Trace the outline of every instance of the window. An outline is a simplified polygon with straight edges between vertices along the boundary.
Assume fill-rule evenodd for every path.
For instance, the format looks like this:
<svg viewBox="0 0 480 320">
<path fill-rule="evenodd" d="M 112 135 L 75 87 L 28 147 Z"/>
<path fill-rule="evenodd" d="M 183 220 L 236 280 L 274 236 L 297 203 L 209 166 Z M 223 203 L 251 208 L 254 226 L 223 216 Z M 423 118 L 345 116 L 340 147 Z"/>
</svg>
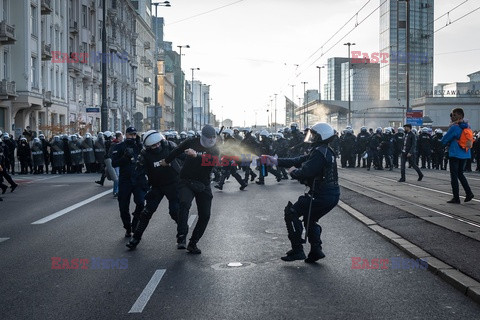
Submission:
<svg viewBox="0 0 480 320">
<path fill-rule="evenodd" d="M 33 6 L 31 6 L 31 24 L 30 29 L 31 35 L 36 36 L 38 36 L 37 23 L 38 25 L 37 12 L 37 7 Z"/>
<path fill-rule="evenodd" d="M 99 30 L 99 34 L 98 32 L 99 36 L 99 39 L 102 40 L 102 33 L 103 35 L 102 30 L 102 22 L 100 19 L 98 22 Z"/>
<path fill-rule="evenodd" d="M 55 0 L 55 12 L 57 16 L 59 13 L 60 4 L 59 6 L 59 0 Z"/>
<path fill-rule="evenodd" d="M 60 86 L 60 96 L 63 100 L 65 98 L 64 93 L 64 76 L 63 71 L 60 76 L 60 81 L 61 85 Z"/>
<path fill-rule="evenodd" d="M 59 31 L 57 30 L 55 30 L 55 48 L 58 50 L 60 50 L 60 44 L 59 35 Z"/>
<path fill-rule="evenodd" d="M 60 82 L 59 73 L 60 72 L 56 71 L 56 78 L 55 76 L 56 82 L 56 88 L 55 95 L 57 98 L 60 97 Z"/>
<path fill-rule="evenodd" d="M 64 40 L 63 36 L 63 32 L 61 32 L 60 35 L 60 39 L 61 39 L 59 43 L 59 45 L 57 49 L 57 50 L 62 51 L 62 46 L 63 48 L 62 43 L 63 38 Z"/>
<path fill-rule="evenodd" d="M 87 28 L 87 6 L 83 5 L 82 6 L 82 27 Z"/>
<path fill-rule="evenodd" d="M 37 58 L 32 56 L 31 59 L 31 84 L 33 88 L 38 88 L 38 75 Z"/>
<path fill-rule="evenodd" d="M 8 74 L 8 52 L 6 51 L 4 51 L 3 56 L 3 79 L 9 79 Z"/>
<path fill-rule="evenodd" d="M 3 0 L 3 20 L 7 21 L 8 23 L 8 0 Z"/>
</svg>

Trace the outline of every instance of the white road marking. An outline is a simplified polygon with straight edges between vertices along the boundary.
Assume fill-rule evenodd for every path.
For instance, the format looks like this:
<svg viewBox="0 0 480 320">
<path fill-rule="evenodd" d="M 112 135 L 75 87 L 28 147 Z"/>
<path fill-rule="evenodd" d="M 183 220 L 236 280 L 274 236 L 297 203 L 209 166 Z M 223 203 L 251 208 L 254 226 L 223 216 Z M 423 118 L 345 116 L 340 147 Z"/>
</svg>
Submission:
<svg viewBox="0 0 480 320">
<path fill-rule="evenodd" d="M 188 220 L 188 224 L 189 228 L 191 228 L 197 217 L 197 215 L 191 215 Z"/>
<path fill-rule="evenodd" d="M 3 242 L 11 238 L 0 238 L 0 242 Z"/>
<path fill-rule="evenodd" d="M 109 190 L 89 198 L 69 207 L 66 208 L 34 222 L 31 224 L 43 224 L 61 216 L 67 213 L 85 205 L 98 199 L 106 195 L 111 194 L 113 189 Z"/>
<path fill-rule="evenodd" d="M 166 271 L 166 269 L 158 269 L 160 270 L 156 270 L 154 274 L 132 307 L 128 313 L 141 313 L 145 307 L 152 295 L 162 278 Z"/>
<path fill-rule="evenodd" d="M 349 181 L 349 183 L 353 184 L 359 187 L 366 189 L 370 191 L 390 197 L 404 202 L 421 208 L 438 214 L 458 221 L 468 224 L 475 227 L 480 228 L 480 224 L 473 223 L 465 220 L 461 218 L 455 217 L 451 215 L 438 211 L 416 203 L 411 202 L 395 196 L 369 188 L 363 186 L 359 184 Z"/>
</svg>

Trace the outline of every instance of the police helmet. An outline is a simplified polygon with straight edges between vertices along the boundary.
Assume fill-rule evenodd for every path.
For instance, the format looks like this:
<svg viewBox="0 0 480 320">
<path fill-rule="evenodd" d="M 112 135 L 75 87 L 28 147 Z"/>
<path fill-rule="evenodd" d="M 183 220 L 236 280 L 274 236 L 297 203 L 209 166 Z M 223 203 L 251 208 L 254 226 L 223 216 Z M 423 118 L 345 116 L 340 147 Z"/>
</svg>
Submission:
<svg viewBox="0 0 480 320">
<path fill-rule="evenodd" d="M 360 130 L 362 132 L 367 132 L 367 127 L 363 126 L 362 126 Z"/>
<path fill-rule="evenodd" d="M 112 132 L 110 131 L 106 131 L 102 134 L 107 138 L 110 138 L 112 136 Z"/>
<path fill-rule="evenodd" d="M 165 139 L 165 137 L 159 132 L 155 130 L 150 130 L 146 132 L 145 132 L 143 136 L 143 142 L 144 146 L 148 148 L 156 144 Z"/>
<path fill-rule="evenodd" d="M 403 127 L 398 127 L 397 131 L 399 132 L 397 133 L 404 133 L 405 131 Z"/>
<path fill-rule="evenodd" d="M 2 136 L 3 140 L 8 140 L 10 138 L 8 133 L 6 132 L 2 134 L 4 135 Z"/>
<path fill-rule="evenodd" d="M 334 130 L 332 126 L 327 123 L 323 122 L 319 122 L 312 126 L 308 132 L 305 138 L 304 142 L 311 143 L 325 142 L 334 136 Z"/>
<path fill-rule="evenodd" d="M 40 139 L 36 137 L 36 138 L 33 139 L 33 143 L 40 143 Z"/>
<path fill-rule="evenodd" d="M 427 127 L 423 127 L 421 131 L 423 133 L 428 133 L 428 128 Z"/>
<path fill-rule="evenodd" d="M 228 135 L 229 136 L 233 136 L 234 133 L 232 129 L 224 129 L 222 133 L 226 136 Z"/>
<path fill-rule="evenodd" d="M 87 132 L 85 135 L 85 139 L 91 139 L 92 137 L 92 135 L 91 134 Z"/>
<path fill-rule="evenodd" d="M 267 137 L 269 136 L 269 132 L 266 130 L 264 129 L 260 131 L 259 135 L 263 137 Z"/>
<path fill-rule="evenodd" d="M 384 130 L 380 127 L 378 127 L 375 132 L 378 134 L 379 132 L 381 134 L 383 131 Z"/>
<path fill-rule="evenodd" d="M 386 127 L 384 132 L 386 133 L 384 134 L 391 134 L 392 132 L 390 127 Z"/>
<path fill-rule="evenodd" d="M 411 131 L 415 134 L 417 134 L 417 129 L 413 128 Z"/>
<path fill-rule="evenodd" d="M 443 131 L 442 130 L 438 128 L 439 129 L 435 129 L 434 133 L 435 131 L 435 134 L 443 134 Z"/>
<path fill-rule="evenodd" d="M 38 138 L 41 139 L 45 139 L 45 135 L 42 133 L 43 134 L 39 134 Z"/>
<path fill-rule="evenodd" d="M 283 139 L 284 137 L 283 133 L 280 133 L 280 132 L 275 135 L 277 135 L 277 139 Z"/>
</svg>

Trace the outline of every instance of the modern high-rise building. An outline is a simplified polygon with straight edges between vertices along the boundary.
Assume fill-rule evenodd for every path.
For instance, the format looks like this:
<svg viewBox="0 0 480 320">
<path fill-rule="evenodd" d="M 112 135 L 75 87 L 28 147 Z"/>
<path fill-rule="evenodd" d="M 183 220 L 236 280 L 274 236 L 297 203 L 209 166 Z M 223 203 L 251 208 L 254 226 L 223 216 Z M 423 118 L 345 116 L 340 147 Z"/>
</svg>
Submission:
<svg viewBox="0 0 480 320">
<path fill-rule="evenodd" d="M 350 60 L 347 58 L 343 58 L 336 57 L 332 58 L 329 58 L 327 63 L 328 67 L 327 71 L 328 75 L 327 83 L 325 87 L 324 100 L 341 100 L 341 67 L 342 63 L 348 62 Z"/>
<path fill-rule="evenodd" d="M 423 96 L 425 92 L 431 91 L 433 87 L 433 64 L 434 42 L 433 32 L 434 24 L 434 0 L 411 0 L 407 1 L 387 0 L 381 0 L 382 4 L 380 8 L 380 52 L 388 54 L 387 62 L 381 62 L 380 73 L 380 100 L 400 100 L 402 105 L 406 105 L 407 89 L 409 92 L 410 101 Z M 407 86 L 407 65 L 409 73 L 409 86 Z M 410 9 L 407 16 L 407 5 Z M 408 36 L 407 38 L 407 29 L 409 29 Z"/>
<path fill-rule="evenodd" d="M 377 63 L 352 63 L 350 69 L 348 69 L 349 62 L 342 63 L 341 100 L 345 101 L 349 100 L 348 94 L 349 86 L 348 81 L 350 76 L 350 97 L 351 101 L 358 101 L 379 100 L 379 75 L 380 65 Z"/>
</svg>

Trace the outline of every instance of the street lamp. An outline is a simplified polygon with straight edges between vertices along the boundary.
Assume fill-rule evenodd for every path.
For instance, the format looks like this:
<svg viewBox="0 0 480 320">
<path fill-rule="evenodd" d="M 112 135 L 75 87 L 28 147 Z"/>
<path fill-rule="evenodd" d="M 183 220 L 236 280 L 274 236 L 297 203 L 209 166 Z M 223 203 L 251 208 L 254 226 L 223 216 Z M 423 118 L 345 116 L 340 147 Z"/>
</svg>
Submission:
<svg viewBox="0 0 480 320">
<path fill-rule="evenodd" d="M 350 77 L 351 61 L 350 54 L 351 46 L 355 45 L 355 43 L 351 43 L 350 42 L 343 44 L 347 46 L 348 46 L 348 76 L 349 74 L 348 81 L 348 124 L 346 125 L 351 125 L 351 101 L 350 84 L 351 82 Z"/>
<path fill-rule="evenodd" d="M 277 95 L 276 93 L 274 94 L 275 98 L 275 114 L 274 118 L 275 122 L 274 124 L 275 132 L 277 131 Z"/>
<path fill-rule="evenodd" d="M 319 104 L 321 101 L 321 69 L 326 67 L 325 66 L 325 65 L 321 66 L 316 66 L 317 69 L 318 67 L 319 73 L 319 93 L 318 91 L 319 97 Z"/>
<path fill-rule="evenodd" d="M 191 93 L 192 101 L 192 130 L 194 130 L 195 132 L 194 119 L 194 71 L 196 70 L 200 70 L 200 68 L 191 68 L 192 74 L 192 95 Z"/>
<path fill-rule="evenodd" d="M 294 89 L 295 85 L 293 84 L 289 86 L 293 87 L 292 88 L 292 105 L 291 120 L 292 124 L 294 122 L 295 114 L 294 115 L 295 110 L 293 109 L 295 109 L 294 104 Z"/>
<path fill-rule="evenodd" d="M 307 123 L 308 121 L 308 117 L 306 117 L 306 115 L 305 108 L 307 103 L 308 105 L 308 95 L 306 100 L 305 101 L 304 99 L 304 104 L 302 109 L 304 114 L 303 115 L 303 124 L 305 128 L 309 125 Z M 304 86 L 304 98 L 305 100 L 306 94 L 306 84 L 309 82 L 301 82 Z"/>
</svg>

